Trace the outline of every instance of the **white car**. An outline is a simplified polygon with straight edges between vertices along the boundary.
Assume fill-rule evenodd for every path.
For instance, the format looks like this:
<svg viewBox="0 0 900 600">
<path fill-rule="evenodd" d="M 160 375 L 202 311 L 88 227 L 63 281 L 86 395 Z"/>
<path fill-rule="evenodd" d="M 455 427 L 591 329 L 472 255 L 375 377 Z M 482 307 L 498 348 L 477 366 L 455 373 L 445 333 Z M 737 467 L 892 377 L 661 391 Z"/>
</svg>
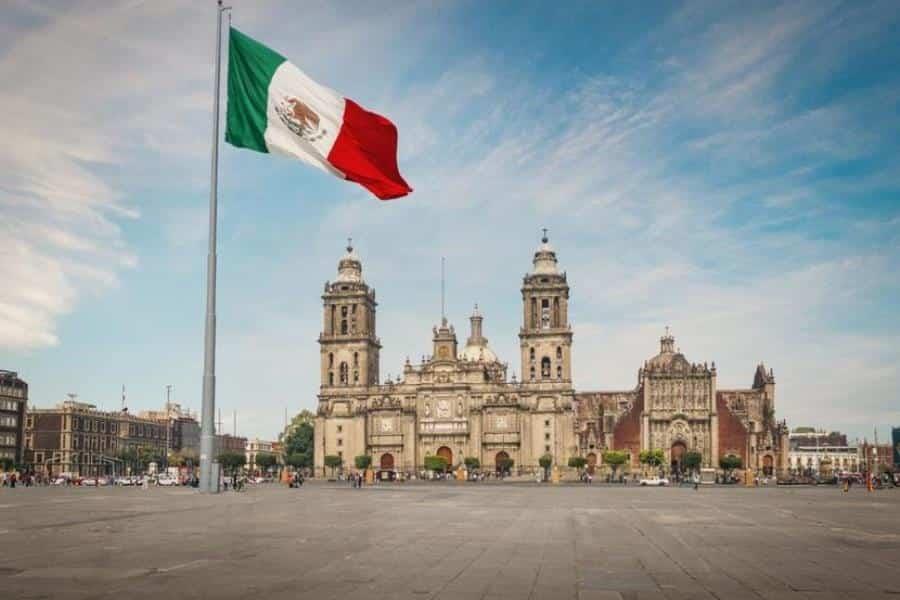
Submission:
<svg viewBox="0 0 900 600">
<path fill-rule="evenodd" d="M 162 486 L 176 486 L 179 484 L 177 479 L 172 477 L 166 476 L 161 476 L 157 481 L 157 485 Z"/>
<path fill-rule="evenodd" d="M 97 486 L 99 481 L 95 478 L 91 477 L 86 477 L 88 478 L 83 478 L 81 481 L 81 485 L 84 486 Z"/>
<path fill-rule="evenodd" d="M 652 477 L 648 478 L 640 479 L 640 486 L 667 486 L 670 482 L 665 478 Z"/>
</svg>

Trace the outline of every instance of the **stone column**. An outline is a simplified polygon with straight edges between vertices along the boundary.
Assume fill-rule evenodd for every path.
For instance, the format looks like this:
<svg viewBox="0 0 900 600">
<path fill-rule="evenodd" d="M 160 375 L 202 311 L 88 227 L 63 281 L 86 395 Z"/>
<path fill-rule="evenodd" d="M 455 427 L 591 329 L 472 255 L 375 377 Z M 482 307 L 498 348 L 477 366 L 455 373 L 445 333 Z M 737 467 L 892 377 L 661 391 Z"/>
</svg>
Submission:
<svg viewBox="0 0 900 600">
<path fill-rule="evenodd" d="M 643 414 L 641 417 L 641 441 L 640 439 L 641 446 L 641 450 L 649 450 L 651 441 L 650 438 L 650 418 L 648 414 Z"/>
</svg>

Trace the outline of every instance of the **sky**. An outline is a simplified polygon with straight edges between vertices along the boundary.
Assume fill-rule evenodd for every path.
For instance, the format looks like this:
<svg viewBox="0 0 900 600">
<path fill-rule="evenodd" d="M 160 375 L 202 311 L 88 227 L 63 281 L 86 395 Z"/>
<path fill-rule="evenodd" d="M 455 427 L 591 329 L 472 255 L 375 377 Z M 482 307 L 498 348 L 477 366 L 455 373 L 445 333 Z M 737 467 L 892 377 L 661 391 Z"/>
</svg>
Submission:
<svg viewBox="0 0 900 600">
<path fill-rule="evenodd" d="M 858 438 L 900 423 L 900 42 L 898 2 L 693 2 L 679 3 L 529 2 L 269 2 L 233 0 L 233 26 L 284 55 L 315 79 L 394 121 L 400 132 L 400 170 L 416 192 L 403 199 L 380 203 L 363 189 L 286 158 L 221 146 L 219 191 L 217 403 L 225 430 L 252 437 L 275 438 L 288 414 L 317 406 L 322 284 L 333 278 L 349 235 L 363 261 L 364 279 L 377 290 L 382 377 L 399 374 L 405 361 L 431 352 L 431 327 L 440 320 L 440 260 L 446 256 L 447 314 L 464 341 L 472 308 L 477 301 L 492 349 L 518 374 L 519 288 L 545 226 L 570 284 L 574 383 L 578 391 L 633 389 L 642 362 L 656 354 L 666 325 L 689 361 L 716 361 L 719 388 L 749 387 L 760 360 L 775 371 L 777 417 L 794 426 L 838 429 Z M 11 0 L 0 6 L 0 217 L 0 368 L 16 371 L 29 383 L 31 405 L 53 406 L 71 393 L 104 409 L 119 408 L 122 384 L 131 410 L 161 407 L 170 384 L 174 400 L 195 411 L 200 409 L 216 11 L 212 1 L 42 2 Z"/>
</svg>

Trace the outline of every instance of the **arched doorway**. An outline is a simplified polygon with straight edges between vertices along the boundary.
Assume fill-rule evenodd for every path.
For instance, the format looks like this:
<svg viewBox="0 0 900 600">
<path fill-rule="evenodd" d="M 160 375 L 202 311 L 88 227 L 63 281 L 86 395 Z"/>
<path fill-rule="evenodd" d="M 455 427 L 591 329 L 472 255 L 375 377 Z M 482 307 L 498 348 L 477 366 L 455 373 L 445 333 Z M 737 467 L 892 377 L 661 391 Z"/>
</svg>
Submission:
<svg viewBox="0 0 900 600">
<path fill-rule="evenodd" d="M 680 441 L 677 441 L 672 445 L 670 453 L 670 465 L 672 473 L 680 476 L 683 472 L 684 468 L 683 464 L 684 462 L 684 457 L 687 451 L 685 443 Z"/>
<path fill-rule="evenodd" d="M 437 450 L 436 455 L 445 459 L 448 468 L 451 468 L 453 465 L 453 455 L 452 451 L 449 447 L 443 446 Z"/>
<path fill-rule="evenodd" d="M 394 459 L 393 455 L 389 453 L 386 453 L 381 456 L 380 461 L 380 470 L 390 471 L 394 469 Z"/>
<path fill-rule="evenodd" d="M 509 470 L 509 457 L 508 453 L 504 451 L 499 451 L 495 456 L 495 467 L 497 472 L 504 473 L 508 474 Z"/>
<path fill-rule="evenodd" d="M 763 468 L 762 468 L 764 476 L 771 477 L 773 474 L 773 459 L 771 455 L 765 455 L 763 458 Z"/>
<path fill-rule="evenodd" d="M 594 474 L 597 463 L 597 456 L 594 452 L 587 454 L 587 469 L 590 474 Z"/>
</svg>

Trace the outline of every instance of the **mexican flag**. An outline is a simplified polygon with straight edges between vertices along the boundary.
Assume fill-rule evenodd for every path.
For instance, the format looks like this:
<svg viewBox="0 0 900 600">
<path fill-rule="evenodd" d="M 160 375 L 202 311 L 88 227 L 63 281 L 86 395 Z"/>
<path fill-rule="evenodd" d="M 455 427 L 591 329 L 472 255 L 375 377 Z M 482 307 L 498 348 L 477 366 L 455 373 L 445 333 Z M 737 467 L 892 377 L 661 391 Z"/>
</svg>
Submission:
<svg viewBox="0 0 900 600">
<path fill-rule="evenodd" d="M 226 141 L 235 146 L 268 153 L 278 153 L 299 159 L 342 178 L 358 183 L 383 200 L 404 196 L 413 191 L 400 174 L 397 164 L 397 129 L 391 121 L 365 109 L 355 102 L 314 81 L 279 54 L 235 29 L 230 27 Z"/>
</svg>

